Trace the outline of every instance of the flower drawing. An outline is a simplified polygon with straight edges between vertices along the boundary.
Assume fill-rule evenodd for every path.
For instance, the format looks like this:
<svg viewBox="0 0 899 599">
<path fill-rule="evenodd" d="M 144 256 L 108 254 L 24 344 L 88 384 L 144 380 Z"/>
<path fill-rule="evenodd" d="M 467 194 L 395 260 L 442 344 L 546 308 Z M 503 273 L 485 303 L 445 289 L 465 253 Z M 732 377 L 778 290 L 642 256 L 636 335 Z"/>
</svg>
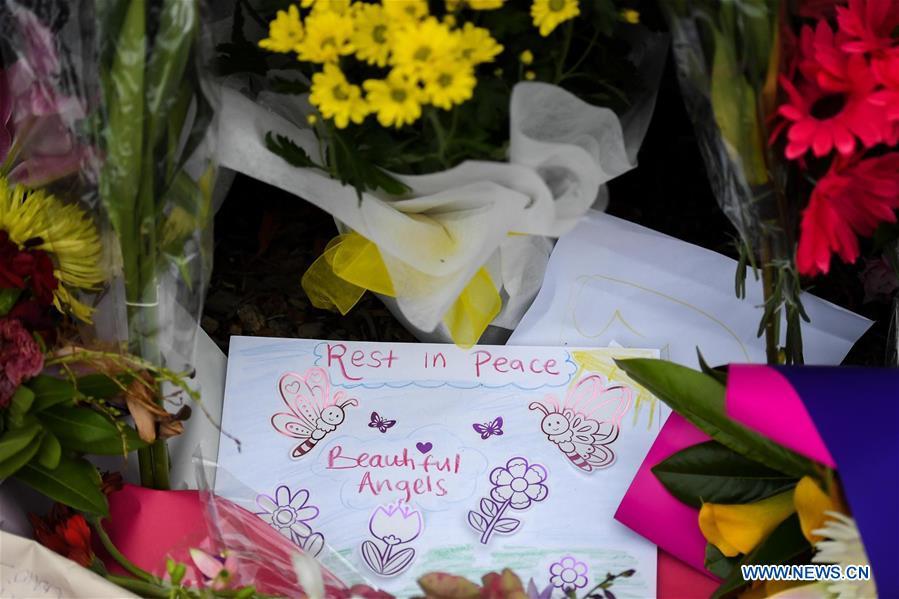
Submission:
<svg viewBox="0 0 899 599">
<path fill-rule="evenodd" d="M 514 509 L 522 510 L 530 506 L 532 501 L 541 501 L 548 495 L 548 489 L 543 483 L 547 477 L 546 469 L 538 464 L 530 464 L 523 458 L 517 457 L 508 461 L 505 467 L 497 467 L 490 473 L 490 480 L 494 487 L 491 491 L 491 497 L 498 502 L 509 502 Z"/>
<path fill-rule="evenodd" d="M 570 556 L 565 556 L 560 561 L 553 563 L 550 567 L 550 582 L 552 586 L 567 592 L 571 590 L 583 588 L 587 585 L 588 580 L 587 578 L 588 566 L 583 562 L 581 562 Z"/>
<path fill-rule="evenodd" d="M 322 549 L 324 545 L 323 535 L 314 532 L 309 523 L 319 515 L 319 508 L 308 503 L 309 497 L 309 490 L 299 489 L 293 492 L 285 484 L 276 488 L 274 497 L 264 494 L 257 495 L 256 500 L 257 505 L 262 511 L 255 514 L 276 529 L 283 535 L 308 552 L 317 555 Z"/>
<path fill-rule="evenodd" d="M 469 512 L 468 523 L 481 534 L 480 542 L 486 544 L 493 533 L 510 534 L 516 531 L 522 523 L 517 519 L 503 516 L 508 509 L 523 510 L 531 506 L 533 502 L 543 501 L 548 495 L 548 488 L 544 483 L 547 478 L 547 471 L 543 465 L 529 463 L 524 457 L 513 457 L 503 466 L 494 468 L 488 476 L 492 487 L 488 496 L 480 500 L 480 511 L 474 510 Z"/>
<path fill-rule="evenodd" d="M 415 558 L 415 550 L 411 547 L 406 547 L 397 551 L 397 546 L 409 543 L 419 537 L 423 529 L 422 513 L 401 501 L 392 504 L 380 506 L 373 512 L 369 522 L 369 529 L 372 536 L 385 544 L 385 548 L 380 548 L 374 541 L 366 540 L 362 545 L 362 556 L 367 566 L 375 573 L 384 576 L 394 576 L 406 570 Z"/>
</svg>

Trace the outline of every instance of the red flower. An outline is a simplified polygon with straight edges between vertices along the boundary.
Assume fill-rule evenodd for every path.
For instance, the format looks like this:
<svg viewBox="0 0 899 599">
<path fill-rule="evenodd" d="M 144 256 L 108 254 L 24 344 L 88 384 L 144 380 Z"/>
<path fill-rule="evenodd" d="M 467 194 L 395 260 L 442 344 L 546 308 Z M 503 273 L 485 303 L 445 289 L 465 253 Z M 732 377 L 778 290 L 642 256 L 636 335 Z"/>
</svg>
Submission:
<svg viewBox="0 0 899 599">
<path fill-rule="evenodd" d="M 61 504 L 55 504 L 47 518 L 43 519 L 33 514 L 28 514 L 33 527 L 36 540 L 53 551 L 70 559 L 85 567 L 91 567 L 94 557 L 91 547 L 91 531 L 84 517 L 80 514 L 73 513 L 69 508 Z"/>
<path fill-rule="evenodd" d="M 886 111 L 886 117 L 891 121 L 899 121 L 899 48 L 884 54 L 881 60 L 873 61 L 872 69 L 879 82 L 883 85 L 884 89 L 872 95 L 870 101 Z M 897 143 L 893 139 L 891 143 Z"/>
<path fill-rule="evenodd" d="M 800 0 L 798 8 L 798 15 L 804 18 L 816 19 L 829 18 L 834 15 L 837 5 L 842 0 Z"/>
<path fill-rule="evenodd" d="M 858 139 L 866 147 L 872 147 L 888 137 L 891 129 L 883 110 L 869 101 L 879 85 L 864 56 L 847 55 L 838 49 L 832 29 L 822 20 L 814 31 L 807 26 L 802 33 L 799 66 L 803 82 L 797 85 L 782 76 L 780 80 L 789 100 L 779 107 L 778 113 L 790 122 L 787 133 L 786 158 L 797 159 L 811 149 L 816 157 L 826 156 L 835 148 L 844 156 L 850 156 L 855 151 Z"/>
<path fill-rule="evenodd" d="M 1 318 L 0 323 L 0 409 L 8 406 L 12 397 L 16 390 L 23 381 L 39 374 L 43 368 L 43 355 L 38 345 L 32 336 L 16 318 Z"/>
<path fill-rule="evenodd" d="M 840 45 L 844 51 L 852 53 L 878 53 L 888 49 L 895 45 L 897 40 L 893 36 L 894 32 L 899 25 L 899 4 L 893 0 L 850 0 L 848 7 L 837 7 L 837 18 L 840 31 L 847 39 Z"/>
<path fill-rule="evenodd" d="M 870 236 L 881 222 L 896 222 L 895 209 L 899 208 L 899 152 L 846 164 L 837 160 L 830 170 L 816 185 L 807 208 L 803 211 L 797 255 L 797 266 L 801 274 L 812 275 L 829 272 L 831 253 L 837 253 L 845 263 L 853 263 L 859 256 L 858 236 Z"/>
</svg>

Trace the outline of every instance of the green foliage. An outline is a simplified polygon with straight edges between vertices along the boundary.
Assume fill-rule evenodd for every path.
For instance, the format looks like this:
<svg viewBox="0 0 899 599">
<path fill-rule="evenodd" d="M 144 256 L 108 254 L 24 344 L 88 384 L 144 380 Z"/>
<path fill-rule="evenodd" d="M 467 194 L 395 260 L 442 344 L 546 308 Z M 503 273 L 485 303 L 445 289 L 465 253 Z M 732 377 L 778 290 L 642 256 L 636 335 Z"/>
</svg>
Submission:
<svg viewBox="0 0 899 599">
<path fill-rule="evenodd" d="M 750 582 L 743 580 L 740 565 L 755 565 L 797 563 L 808 563 L 813 551 L 811 546 L 802 533 L 798 516 L 794 514 L 782 523 L 748 555 L 743 557 L 730 571 L 728 575 L 712 596 L 712 599 L 729 599 L 738 596 L 741 590 L 748 586 Z"/>
<path fill-rule="evenodd" d="M 60 407 L 40 414 L 40 419 L 44 426 L 58 437 L 66 448 L 77 452 L 104 455 L 122 454 L 148 445 L 141 440 L 134 429 L 121 423 L 115 423 L 95 410 L 75 407 Z"/>
<path fill-rule="evenodd" d="M 96 468 L 84 458 L 73 458 L 62 456 L 56 468 L 49 469 L 37 463 L 29 463 L 16 473 L 15 478 L 23 482 L 49 498 L 81 511 L 104 516 L 108 515 L 108 503 L 101 489 L 102 482 Z"/>
<path fill-rule="evenodd" d="M 730 558 L 723 555 L 720 550 L 712 544 L 708 542 L 705 552 L 704 565 L 707 570 L 713 574 L 723 579 L 727 578 L 731 573 L 740 560 L 736 557 Z"/>
<path fill-rule="evenodd" d="M 793 488 L 798 481 L 795 477 L 790 476 L 739 455 L 716 441 L 709 441 L 688 447 L 672 455 L 652 468 L 652 472 L 670 493 L 686 504 L 699 508 L 705 502 L 728 504 L 740 504 L 758 501 Z"/>
<path fill-rule="evenodd" d="M 4 288 L 0 290 L 0 316 L 4 316 L 13 308 L 22 292 L 22 289 L 16 288 Z"/>
<path fill-rule="evenodd" d="M 287 137 L 273 132 L 268 132 L 265 137 L 265 143 L 267 148 L 293 166 L 301 168 L 317 168 L 325 170 L 322 166 L 314 162 L 305 150 Z"/>
<path fill-rule="evenodd" d="M 724 406 L 725 386 L 713 377 L 671 362 L 651 359 L 629 359 L 615 361 L 630 377 L 718 442 L 744 457 L 795 477 L 800 477 L 807 474 L 818 477 L 817 470 L 811 461 L 747 429 L 727 416 Z"/>
</svg>

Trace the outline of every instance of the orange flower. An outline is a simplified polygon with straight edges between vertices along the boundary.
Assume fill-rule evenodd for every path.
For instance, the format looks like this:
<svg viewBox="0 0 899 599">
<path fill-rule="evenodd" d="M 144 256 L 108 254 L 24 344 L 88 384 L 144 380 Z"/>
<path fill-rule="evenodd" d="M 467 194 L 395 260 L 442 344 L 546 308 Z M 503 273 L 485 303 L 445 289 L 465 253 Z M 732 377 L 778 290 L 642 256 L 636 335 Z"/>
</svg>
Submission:
<svg viewBox="0 0 899 599">
<path fill-rule="evenodd" d="M 33 527 L 36 540 L 53 551 L 68 558 L 85 567 L 90 567 L 94 559 L 94 555 L 91 548 L 91 531 L 84 517 L 80 514 L 74 513 L 67 507 L 61 504 L 55 504 L 47 517 L 43 519 L 33 514 L 28 514 Z"/>
</svg>

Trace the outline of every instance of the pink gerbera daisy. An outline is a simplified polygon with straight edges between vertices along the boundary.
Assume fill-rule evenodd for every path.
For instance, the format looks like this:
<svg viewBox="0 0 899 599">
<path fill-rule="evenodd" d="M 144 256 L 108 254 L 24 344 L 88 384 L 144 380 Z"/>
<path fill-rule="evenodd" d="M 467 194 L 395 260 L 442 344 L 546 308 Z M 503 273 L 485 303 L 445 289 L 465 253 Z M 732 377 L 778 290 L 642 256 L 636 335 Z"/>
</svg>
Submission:
<svg viewBox="0 0 899 599">
<path fill-rule="evenodd" d="M 847 7 L 837 7 L 837 18 L 841 34 L 846 38 L 840 46 L 844 51 L 852 53 L 876 53 L 887 50 L 897 44 L 897 38 L 893 35 L 899 25 L 899 4 L 894 0 L 850 0 Z"/>
<path fill-rule="evenodd" d="M 890 126 L 882 110 L 869 100 L 878 87 L 878 82 L 864 57 L 860 55 L 848 55 L 840 50 L 830 27 L 823 20 L 814 31 L 809 26 L 803 30 L 800 43 L 801 56 L 799 66 L 803 81 L 796 85 L 784 77 L 779 78 L 789 100 L 779 107 L 778 114 L 792 123 L 788 126 L 786 155 L 789 160 L 803 156 L 810 148 L 817 157 L 827 156 L 835 147 L 842 156 L 849 156 L 855 151 L 858 139 L 866 147 L 872 147 L 887 137 Z"/>
<path fill-rule="evenodd" d="M 802 217 L 797 255 L 797 266 L 801 274 L 812 275 L 828 272 L 832 253 L 837 253 L 844 262 L 853 263 L 859 256 L 858 236 L 871 236 L 881 222 L 896 222 L 895 210 L 899 207 L 899 152 L 849 163 L 838 159 L 827 174 L 818 181 Z"/>
</svg>

